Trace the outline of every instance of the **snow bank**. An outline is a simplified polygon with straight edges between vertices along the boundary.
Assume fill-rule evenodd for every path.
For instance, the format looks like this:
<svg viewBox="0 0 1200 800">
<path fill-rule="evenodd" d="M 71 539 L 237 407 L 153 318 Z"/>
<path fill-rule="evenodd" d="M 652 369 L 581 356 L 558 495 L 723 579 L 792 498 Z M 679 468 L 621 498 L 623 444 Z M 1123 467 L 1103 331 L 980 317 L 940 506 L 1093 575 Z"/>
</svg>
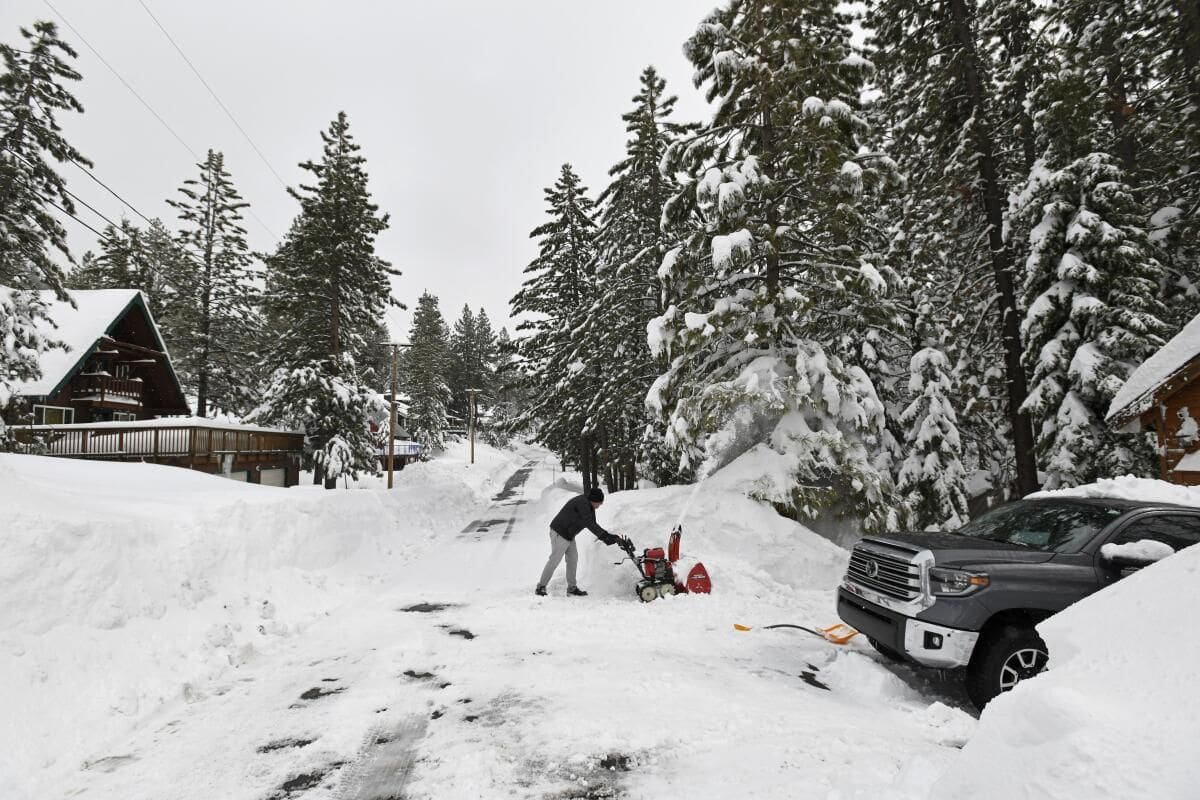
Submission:
<svg viewBox="0 0 1200 800">
<path fill-rule="evenodd" d="M 1200 781 L 1200 760 L 1195 759 L 1195 743 L 1200 740 L 1200 692 L 1196 689 L 1195 665 L 1200 662 L 1200 632 L 1193 622 L 1200 605 L 1200 547 L 1191 547 L 1135 574 L 1065 610 L 1038 627 L 1051 653 L 1050 670 L 992 701 L 983 714 L 976 734 L 950 769 L 934 786 L 930 797 L 960 797 L 986 787 L 989 797 L 1177 798 L 1195 797 Z"/>
<path fill-rule="evenodd" d="M 21 796 L 11 781 L 25 782 L 55 765 L 77 767 L 96 742 L 112 739 L 170 700 L 201 701 L 206 679 L 223 670 L 244 665 L 356 598 L 389 584 L 403 565 L 426 549 L 434 533 L 460 528 L 495 489 L 495 474 L 517 457 L 476 444 L 477 465 L 468 465 L 454 445 L 443 460 L 412 466 L 397 474 L 394 491 L 327 491 L 312 486 L 283 489 L 244 484 L 175 467 L 82 461 L 0 454 L 0 502 L 5 522 L 0 542 L 0 702 L 8 720 L 26 720 L 26 725 L 0 725 L 0 797 Z"/>
</svg>

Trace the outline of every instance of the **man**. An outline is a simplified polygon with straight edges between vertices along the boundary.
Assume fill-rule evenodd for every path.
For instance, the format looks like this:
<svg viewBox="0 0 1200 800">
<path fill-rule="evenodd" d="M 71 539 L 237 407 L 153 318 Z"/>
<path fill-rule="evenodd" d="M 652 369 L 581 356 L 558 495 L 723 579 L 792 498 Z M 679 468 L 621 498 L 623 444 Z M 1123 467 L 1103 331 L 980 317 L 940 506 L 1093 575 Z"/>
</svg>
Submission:
<svg viewBox="0 0 1200 800">
<path fill-rule="evenodd" d="M 566 555 L 566 567 L 569 596 L 585 596 L 589 593 L 577 587 L 576 576 L 578 552 L 574 539 L 585 527 L 608 546 L 621 542 L 621 537 L 608 532 L 596 522 L 595 512 L 604 502 L 604 493 L 598 488 L 593 488 L 585 495 L 580 495 L 567 502 L 550 523 L 550 535 L 551 552 L 542 573 L 535 592 L 538 596 L 546 596 L 546 587 L 562 558 Z"/>
</svg>

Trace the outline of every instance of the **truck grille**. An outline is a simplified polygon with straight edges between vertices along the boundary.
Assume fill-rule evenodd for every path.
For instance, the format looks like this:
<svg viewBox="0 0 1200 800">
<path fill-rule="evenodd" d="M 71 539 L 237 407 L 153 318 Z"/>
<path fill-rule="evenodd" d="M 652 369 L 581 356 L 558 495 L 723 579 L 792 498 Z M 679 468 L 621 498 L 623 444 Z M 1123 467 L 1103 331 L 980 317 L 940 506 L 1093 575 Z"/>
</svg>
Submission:
<svg viewBox="0 0 1200 800">
<path fill-rule="evenodd" d="M 878 550 L 865 548 L 859 543 L 852 552 L 846 576 L 848 580 L 884 595 L 904 601 L 914 601 L 921 593 L 920 567 L 907 558 L 884 553 Z"/>
</svg>

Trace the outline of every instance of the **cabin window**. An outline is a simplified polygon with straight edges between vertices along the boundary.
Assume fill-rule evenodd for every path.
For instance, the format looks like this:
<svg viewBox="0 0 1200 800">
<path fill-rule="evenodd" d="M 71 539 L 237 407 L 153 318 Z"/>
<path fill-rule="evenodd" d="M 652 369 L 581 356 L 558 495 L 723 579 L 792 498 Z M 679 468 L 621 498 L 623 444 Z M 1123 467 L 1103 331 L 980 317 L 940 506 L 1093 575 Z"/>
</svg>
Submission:
<svg viewBox="0 0 1200 800">
<path fill-rule="evenodd" d="M 130 421 L 134 421 L 137 419 L 136 414 L 128 412 L 113 411 L 113 421 L 123 422 Z"/>
<path fill-rule="evenodd" d="M 130 365 L 127 363 L 120 363 L 116 365 L 115 370 L 116 377 L 123 378 L 128 378 L 130 375 Z"/>
<path fill-rule="evenodd" d="M 62 407 L 42 405 L 35 405 L 33 410 L 34 414 L 34 425 L 74 424 L 74 409 L 69 407 Z"/>
</svg>

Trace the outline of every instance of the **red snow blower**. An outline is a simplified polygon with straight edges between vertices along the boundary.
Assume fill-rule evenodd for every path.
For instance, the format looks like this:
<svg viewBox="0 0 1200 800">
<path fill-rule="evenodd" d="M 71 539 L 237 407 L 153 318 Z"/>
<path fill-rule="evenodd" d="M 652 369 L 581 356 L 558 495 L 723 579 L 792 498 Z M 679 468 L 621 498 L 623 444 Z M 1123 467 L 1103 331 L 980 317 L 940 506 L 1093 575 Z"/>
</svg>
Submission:
<svg viewBox="0 0 1200 800">
<path fill-rule="evenodd" d="M 637 555 L 632 541 L 627 537 L 622 539 L 621 548 L 638 569 L 642 577 L 635 587 L 635 593 L 644 602 L 650 602 L 657 598 L 680 593 L 700 593 L 707 594 L 711 592 L 711 580 L 703 564 L 697 563 L 691 568 L 685 581 L 676 576 L 674 566 L 679 559 L 681 534 L 681 527 L 676 527 L 670 535 L 666 552 L 660 547 L 645 549 L 641 556 Z"/>
</svg>

